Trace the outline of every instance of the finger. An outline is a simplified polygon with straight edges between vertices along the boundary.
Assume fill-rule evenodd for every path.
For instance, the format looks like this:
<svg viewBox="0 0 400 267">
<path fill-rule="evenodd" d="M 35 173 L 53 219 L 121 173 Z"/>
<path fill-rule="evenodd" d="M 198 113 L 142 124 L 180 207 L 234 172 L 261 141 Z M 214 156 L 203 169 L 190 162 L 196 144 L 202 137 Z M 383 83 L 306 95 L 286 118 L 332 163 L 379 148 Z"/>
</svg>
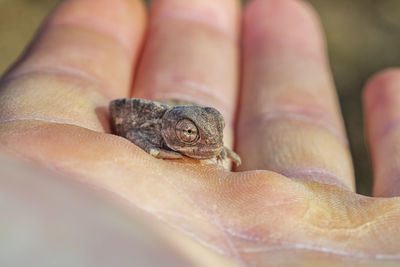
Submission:
<svg viewBox="0 0 400 267">
<path fill-rule="evenodd" d="M 161 0 L 154 2 L 151 8 L 148 36 L 138 69 L 138 73 L 133 90 L 133 96 L 142 98 L 159 100 L 172 99 L 179 99 L 188 100 L 203 105 L 212 106 L 221 111 L 225 118 L 229 129 L 232 123 L 236 97 L 238 51 L 236 42 L 238 33 L 238 0 L 223 0 L 219 1 L 209 0 L 194 0 L 190 1 L 180 0 Z"/>
<path fill-rule="evenodd" d="M 326 58 L 324 43 L 316 16 L 305 2 L 290 0 L 280 0 L 260 1 L 254 0 L 247 6 L 244 19 L 243 72 L 243 89 L 241 94 L 240 111 L 237 129 L 237 151 L 244 158 L 241 170 L 250 169 L 266 169 L 275 171 L 290 177 L 317 181 L 354 189 L 354 181 L 351 161 L 334 87 Z"/>
<path fill-rule="evenodd" d="M 134 67 L 144 28 L 144 20 L 145 16 L 143 4 L 140 0 L 127 1 L 123 0 L 112 1 L 104 0 L 69 0 L 63 2 L 48 19 L 36 37 L 30 48 L 12 70 L 3 78 L 0 98 L 2 103 L 0 120 L 4 121 L 19 119 L 38 119 L 75 124 L 97 130 L 102 129 L 96 114 L 97 107 L 106 106 L 109 99 L 128 95 L 132 72 Z"/>
<path fill-rule="evenodd" d="M 374 182 L 373 195 L 385 197 L 400 196 L 400 129 L 400 69 L 392 69 L 381 73 L 372 78 L 366 86 L 364 93 L 364 107 L 367 125 L 368 140 L 370 149 L 374 173 Z"/>
</svg>

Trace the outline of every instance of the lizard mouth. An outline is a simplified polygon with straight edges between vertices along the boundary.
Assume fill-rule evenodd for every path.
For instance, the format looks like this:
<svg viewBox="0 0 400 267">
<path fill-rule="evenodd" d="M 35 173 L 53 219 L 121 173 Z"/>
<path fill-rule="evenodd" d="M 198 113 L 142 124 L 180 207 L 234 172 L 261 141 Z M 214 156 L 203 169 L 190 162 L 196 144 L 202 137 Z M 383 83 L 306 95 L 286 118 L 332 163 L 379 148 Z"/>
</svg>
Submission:
<svg viewBox="0 0 400 267">
<path fill-rule="evenodd" d="M 179 151 L 183 154 L 189 157 L 197 159 L 207 159 L 215 157 L 220 154 L 223 148 L 223 147 L 212 148 L 206 147 L 208 148 L 200 148 L 190 149 Z"/>
</svg>

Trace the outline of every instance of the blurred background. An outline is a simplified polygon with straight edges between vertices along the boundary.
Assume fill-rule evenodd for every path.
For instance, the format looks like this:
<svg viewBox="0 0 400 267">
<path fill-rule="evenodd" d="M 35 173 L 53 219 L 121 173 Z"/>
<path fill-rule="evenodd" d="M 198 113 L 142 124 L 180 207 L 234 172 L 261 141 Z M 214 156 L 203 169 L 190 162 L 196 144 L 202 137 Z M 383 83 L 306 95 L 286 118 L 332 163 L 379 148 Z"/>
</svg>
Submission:
<svg viewBox="0 0 400 267">
<path fill-rule="evenodd" d="M 400 0 L 308 0 L 314 7 L 320 15 L 325 32 L 328 44 L 330 60 L 342 107 L 351 147 L 357 180 L 357 191 L 362 194 L 369 195 L 371 191 L 372 179 L 371 168 L 364 137 L 361 98 L 361 90 L 366 81 L 373 73 L 387 67 L 400 66 Z M 43 19 L 60 0 L 0 0 L 0 76 L 19 55 L 30 40 Z"/>
</svg>

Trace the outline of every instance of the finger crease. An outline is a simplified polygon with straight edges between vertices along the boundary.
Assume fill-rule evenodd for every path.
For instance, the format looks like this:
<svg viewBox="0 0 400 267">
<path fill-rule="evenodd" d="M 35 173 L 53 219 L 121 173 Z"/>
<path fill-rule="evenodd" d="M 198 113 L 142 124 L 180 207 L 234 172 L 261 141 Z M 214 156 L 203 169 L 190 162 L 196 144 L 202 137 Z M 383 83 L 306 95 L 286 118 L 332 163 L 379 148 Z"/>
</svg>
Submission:
<svg viewBox="0 0 400 267">
<path fill-rule="evenodd" d="M 236 39 L 236 30 L 232 29 L 234 28 L 227 25 L 231 25 L 224 21 L 225 19 L 218 19 L 218 17 L 210 12 L 210 15 L 205 12 L 191 12 L 173 11 L 164 12 L 156 19 L 152 21 L 152 25 L 155 26 L 166 24 L 164 20 L 172 19 L 170 20 L 178 20 L 195 23 L 202 25 L 214 31 L 216 31 L 227 37 L 231 39 Z"/>
<path fill-rule="evenodd" d="M 383 127 L 382 127 L 378 134 L 375 138 L 377 139 L 375 140 L 381 140 L 385 138 L 387 136 L 391 134 L 400 128 L 400 120 L 396 120 L 388 123 Z"/>
<path fill-rule="evenodd" d="M 316 169 L 291 169 L 276 171 L 277 172 L 285 176 L 292 178 L 303 180 L 311 181 L 336 186 L 342 189 L 344 189 L 348 191 L 352 191 L 349 186 L 346 185 L 341 178 L 336 175 L 328 170 L 315 168 Z"/>
<path fill-rule="evenodd" d="M 121 48 L 125 53 L 125 54 L 130 55 L 132 54 L 135 48 L 135 46 L 131 45 L 133 41 L 129 44 L 125 42 L 115 34 L 109 30 L 103 29 L 95 24 L 89 24 L 87 21 L 86 24 L 78 23 L 53 23 L 49 25 L 49 29 L 55 30 L 59 30 L 63 28 L 68 29 L 68 28 L 81 30 L 93 33 L 103 37 L 103 38 L 107 39 L 113 43 Z"/>
<path fill-rule="evenodd" d="M 45 118 L 35 117 L 37 118 L 33 118 L 25 117 L 27 118 L 20 117 L 22 118 L 16 118 L 10 119 L 0 120 L 0 124 L 3 124 L 17 122 L 29 121 L 33 122 L 33 121 L 49 123 L 65 125 L 77 126 L 78 127 L 87 129 L 99 132 L 99 129 L 96 129 L 92 128 L 76 123 L 72 122 L 74 121 L 61 120 L 57 120 Z"/>
<path fill-rule="evenodd" d="M 113 97 L 106 92 L 111 92 L 116 91 L 111 88 L 111 85 L 104 85 L 108 83 L 92 74 L 76 68 L 64 65 L 62 66 L 52 66 L 36 67 L 30 70 L 23 71 L 9 74 L 2 79 L 0 83 L 6 83 L 13 80 L 24 77 L 29 76 L 42 75 L 44 74 L 70 77 L 87 82 L 100 89 L 99 91 L 103 97 L 110 99 Z M 80 89 L 84 89 L 86 87 L 79 87 Z"/>
<path fill-rule="evenodd" d="M 159 100 L 170 99 L 187 100 L 203 106 L 212 106 L 218 110 L 224 115 L 225 119 L 231 118 L 231 113 L 232 115 L 235 108 L 231 105 L 221 97 L 214 93 L 210 93 L 217 91 L 202 85 L 192 86 L 197 83 L 193 83 L 191 87 L 196 90 L 176 90 L 172 92 L 170 91 L 159 91 L 152 93 L 152 97 Z M 230 120 L 226 122 L 231 123 Z"/>
<path fill-rule="evenodd" d="M 335 127 L 330 123 L 327 122 L 325 118 L 317 118 L 317 116 L 311 115 L 309 113 L 297 108 L 288 107 L 285 109 L 281 109 L 273 111 L 266 111 L 259 114 L 254 115 L 251 119 L 247 119 L 243 124 L 242 122 L 240 128 L 244 129 L 248 129 L 248 126 L 254 124 L 258 125 L 267 124 L 273 121 L 277 121 L 287 119 L 298 121 L 302 121 L 316 125 L 325 129 L 338 139 L 343 145 L 347 146 L 348 144 L 346 137 L 342 133 L 342 132 Z"/>
</svg>

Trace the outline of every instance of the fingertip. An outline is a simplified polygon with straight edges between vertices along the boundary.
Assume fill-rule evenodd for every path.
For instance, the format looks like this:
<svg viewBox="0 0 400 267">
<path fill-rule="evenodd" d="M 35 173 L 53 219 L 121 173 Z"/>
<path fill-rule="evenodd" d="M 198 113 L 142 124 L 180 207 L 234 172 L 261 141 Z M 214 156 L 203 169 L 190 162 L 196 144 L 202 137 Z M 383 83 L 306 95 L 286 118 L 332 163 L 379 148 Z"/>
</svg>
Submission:
<svg viewBox="0 0 400 267">
<path fill-rule="evenodd" d="M 364 109 L 367 125 L 367 131 L 371 142 L 375 142 L 377 140 L 382 139 L 386 133 L 390 132 L 393 124 L 400 118 L 400 111 L 398 107 L 400 104 L 400 68 L 390 68 L 377 73 L 367 82 L 363 90 L 363 97 Z"/>
<path fill-rule="evenodd" d="M 379 102 L 385 102 L 385 99 L 388 100 L 390 99 L 392 94 L 391 92 L 395 87 L 400 88 L 400 68 L 388 68 L 373 75 L 367 82 L 364 88 L 362 93 L 364 104 L 366 111 L 368 111 Z"/>
</svg>

